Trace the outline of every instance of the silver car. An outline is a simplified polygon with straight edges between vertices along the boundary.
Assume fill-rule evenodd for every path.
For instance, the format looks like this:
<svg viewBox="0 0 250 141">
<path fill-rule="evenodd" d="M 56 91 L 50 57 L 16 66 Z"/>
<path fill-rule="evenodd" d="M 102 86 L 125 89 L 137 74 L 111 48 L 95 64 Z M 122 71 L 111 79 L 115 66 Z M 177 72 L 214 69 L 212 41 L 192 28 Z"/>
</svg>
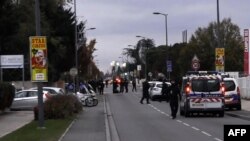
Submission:
<svg viewBox="0 0 250 141">
<path fill-rule="evenodd" d="M 42 87 L 44 91 L 48 91 L 50 94 L 54 95 L 63 94 L 61 95 L 65 94 L 65 93 L 64 89 L 56 87 Z M 37 90 L 37 87 L 33 87 L 35 88 L 29 88 L 32 90 Z"/>
<path fill-rule="evenodd" d="M 36 90 L 22 90 L 17 92 L 16 91 L 14 99 L 10 108 L 12 110 L 33 110 L 34 107 L 38 105 L 38 91 Z M 48 91 L 43 91 L 43 101 L 44 101 L 50 97 L 50 95 Z"/>
</svg>

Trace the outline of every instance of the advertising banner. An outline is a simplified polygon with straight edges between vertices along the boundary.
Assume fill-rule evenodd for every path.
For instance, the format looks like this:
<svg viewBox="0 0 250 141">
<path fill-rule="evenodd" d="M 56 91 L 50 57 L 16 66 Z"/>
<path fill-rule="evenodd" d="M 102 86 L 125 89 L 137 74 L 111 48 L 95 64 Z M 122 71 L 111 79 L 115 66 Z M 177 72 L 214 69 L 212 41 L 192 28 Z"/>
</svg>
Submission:
<svg viewBox="0 0 250 141">
<path fill-rule="evenodd" d="M 224 72 L 225 57 L 225 53 L 224 48 L 215 48 L 215 65 L 216 71 L 223 72 Z"/>
<path fill-rule="evenodd" d="M 33 36 L 29 38 L 30 40 L 30 52 L 31 76 L 31 81 L 38 82 L 47 82 L 48 80 L 48 70 L 47 53 L 47 41 L 45 36 Z"/>
<path fill-rule="evenodd" d="M 244 73 L 245 75 L 249 75 L 250 74 L 249 71 L 249 29 L 244 29 Z"/>
</svg>

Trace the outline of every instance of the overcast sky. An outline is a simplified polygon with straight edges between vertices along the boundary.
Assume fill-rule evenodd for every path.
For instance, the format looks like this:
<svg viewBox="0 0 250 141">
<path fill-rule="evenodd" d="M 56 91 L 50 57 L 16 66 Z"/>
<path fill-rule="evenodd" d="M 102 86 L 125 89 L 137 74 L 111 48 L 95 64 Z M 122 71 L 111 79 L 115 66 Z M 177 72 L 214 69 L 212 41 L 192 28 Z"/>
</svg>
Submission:
<svg viewBox="0 0 250 141">
<path fill-rule="evenodd" d="M 161 15 L 154 15 L 153 12 L 159 12 L 167 14 L 168 36 L 168 44 L 172 45 L 176 43 L 182 42 L 182 31 L 187 30 L 188 32 L 188 40 L 198 27 L 207 27 L 210 22 L 217 21 L 217 0 L 76 0 L 77 8 L 77 15 L 78 19 L 83 21 L 87 20 L 86 28 L 94 27 L 97 29 L 85 31 L 89 42 L 92 39 L 96 39 L 97 43 L 96 46 L 97 51 L 93 54 L 100 70 L 104 72 L 104 73 L 111 70 L 110 61 L 122 61 L 122 58 L 127 59 L 122 56 L 123 48 L 128 48 L 128 45 L 135 45 L 140 38 L 135 37 L 138 35 L 154 39 L 156 46 L 165 45 L 166 43 L 165 16 Z M 250 27 L 250 17 L 249 12 L 250 0 L 219 0 L 220 8 L 220 20 L 231 17 L 233 23 L 237 24 L 241 28 L 241 33 L 243 36 L 243 29 Z"/>
</svg>

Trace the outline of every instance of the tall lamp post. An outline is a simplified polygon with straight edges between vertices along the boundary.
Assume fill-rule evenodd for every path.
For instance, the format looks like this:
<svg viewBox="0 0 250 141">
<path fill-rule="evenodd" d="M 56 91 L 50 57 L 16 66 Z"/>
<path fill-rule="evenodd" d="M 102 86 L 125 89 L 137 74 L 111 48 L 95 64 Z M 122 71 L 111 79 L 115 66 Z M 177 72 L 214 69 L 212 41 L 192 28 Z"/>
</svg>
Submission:
<svg viewBox="0 0 250 141">
<path fill-rule="evenodd" d="M 158 15 L 163 15 L 165 18 L 165 23 L 166 37 L 166 47 L 168 47 L 168 33 L 167 22 L 167 18 L 168 14 L 157 12 L 153 12 L 153 14 Z M 172 68 L 172 63 L 169 59 L 168 50 L 166 54 L 167 62 L 167 67 L 170 65 Z M 168 75 L 167 77 L 170 81 L 170 73 L 171 69 L 169 68 L 167 68 L 167 75 Z"/>
</svg>

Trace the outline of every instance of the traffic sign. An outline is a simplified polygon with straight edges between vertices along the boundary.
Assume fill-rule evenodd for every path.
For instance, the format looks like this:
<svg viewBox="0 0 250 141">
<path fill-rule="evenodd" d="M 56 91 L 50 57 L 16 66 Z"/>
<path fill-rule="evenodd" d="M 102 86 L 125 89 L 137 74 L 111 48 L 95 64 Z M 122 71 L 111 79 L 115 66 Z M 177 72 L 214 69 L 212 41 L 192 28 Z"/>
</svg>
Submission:
<svg viewBox="0 0 250 141">
<path fill-rule="evenodd" d="M 172 61 L 171 60 L 167 60 L 167 72 L 172 72 Z"/>
<path fill-rule="evenodd" d="M 192 69 L 196 71 L 200 68 L 200 65 L 198 57 L 195 55 L 194 56 L 192 60 Z"/>
</svg>

